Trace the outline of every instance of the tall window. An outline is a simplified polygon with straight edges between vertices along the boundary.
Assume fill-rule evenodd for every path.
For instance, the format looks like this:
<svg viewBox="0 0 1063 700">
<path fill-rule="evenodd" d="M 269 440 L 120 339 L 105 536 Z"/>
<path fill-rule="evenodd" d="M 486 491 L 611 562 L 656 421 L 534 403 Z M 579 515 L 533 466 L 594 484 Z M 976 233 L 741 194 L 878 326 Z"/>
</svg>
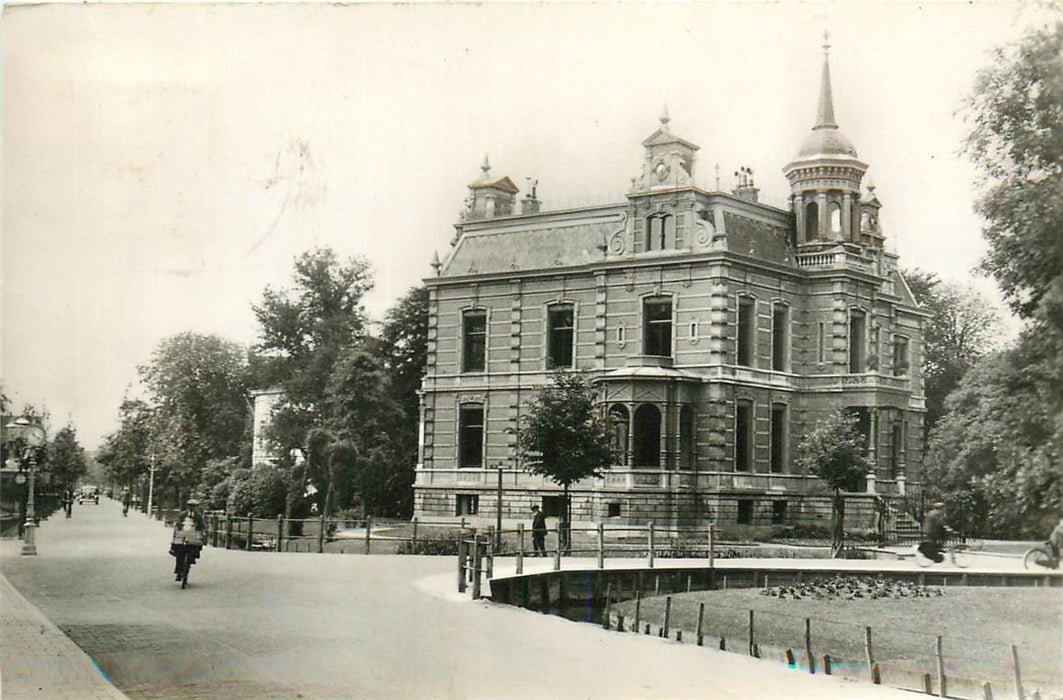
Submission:
<svg viewBox="0 0 1063 700">
<path fill-rule="evenodd" d="M 752 523 L 753 519 L 754 501 L 750 499 L 739 499 L 737 503 L 737 524 L 743 525 L 741 524 L 747 525 Z"/>
<path fill-rule="evenodd" d="M 771 473 L 783 473 L 785 469 L 787 425 L 787 407 L 783 404 L 774 404 L 771 411 L 771 436 L 770 469 Z"/>
<path fill-rule="evenodd" d="M 772 369 L 776 371 L 786 371 L 789 367 L 789 307 L 782 305 L 777 305 L 773 308 L 772 329 Z"/>
<path fill-rule="evenodd" d="M 657 407 L 651 404 L 643 404 L 636 409 L 634 419 L 634 436 L 635 466 L 660 467 L 661 428 L 661 414 Z"/>
<path fill-rule="evenodd" d="M 646 218 L 646 251 L 652 251 L 669 249 L 674 247 L 675 233 L 675 217 L 670 215 L 661 215 L 655 214 Z"/>
<path fill-rule="evenodd" d="M 894 376 L 903 376 L 908 375 L 910 367 L 909 350 L 909 339 L 903 336 L 895 336 L 893 347 L 893 372 Z"/>
<path fill-rule="evenodd" d="M 668 357 L 672 356 L 672 300 L 668 297 L 645 298 L 643 307 L 644 319 L 644 354 Z"/>
<path fill-rule="evenodd" d="M 680 442 L 680 468 L 691 469 L 695 468 L 696 454 L 694 422 L 694 411 L 692 407 L 688 405 L 683 405 L 680 410 L 679 422 Z"/>
<path fill-rule="evenodd" d="M 896 478 L 899 472 L 900 457 L 902 448 L 902 427 L 900 423 L 900 413 L 898 412 L 891 430 L 891 451 L 890 478 Z"/>
<path fill-rule="evenodd" d="M 840 206 L 836 203 L 832 203 L 828 206 L 829 218 L 829 223 L 832 234 L 841 234 L 841 211 Z"/>
<path fill-rule="evenodd" d="M 817 202 L 809 202 L 806 206 L 805 210 L 806 232 L 806 239 L 810 241 L 815 240 L 819 237 L 819 211 Z"/>
<path fill-rule="evenodd" d="M 479 404 L 461 405 L 459 412 L 459 429 L 458 433 L 459 445 L 459 468 L 483 468 L 483 445 L 484 415 L 483 406 Z"/>
<path fill-rule="evenodd" d="M 572 304 L 557 304 L 548 308 L 548 356 L 547 360 L 550 367 L 571 367 L 573 363 L 574 317 L 574 308 Z"/>
<path fill-rule="evenodd" d="M 866 317 L 863 311 L 851 310 L 849 328 L 849 373 L 860 373 L 865 371 L 866 351 Z"/>
<path fill-rule="evenodd" d="M 609 421 L 614 459 L 619 465 L 627 465 L 628 440 L 629 430 L 629 413 L 627 408 L 620 404 L 615 404 L 609 410 Z"/>
<path fill-rule="evenodd" d="M 819 363 L 824 363 L 826 359 L 826 349 L 827 329 L 827 325 L 822 322 L 818 324 L 818 350 L 817 357 Z"/>
<path fill-rule="evenodd" d="M 486 328 L 487 316 L 485 310 L 472 310 L 464 312 L 462 321 L 463 333 L 463 354 L 462 359 L 464 372 L 481 372 L 485 370 L 486 360 Z"/>
<path fill-rule="evenodd" d="M 740 297 L 738 301 L 737 340 L 737 365 L 753 366 L 755 320 L 755 300 L 749 297 Z"/>
<path fill-rule="evenodd" d="M 736 406 L 735 429 L 735 471 L 751 472 L 753 447 L 753 435 L 752 404 L 741 400 Z"/>
</svg>

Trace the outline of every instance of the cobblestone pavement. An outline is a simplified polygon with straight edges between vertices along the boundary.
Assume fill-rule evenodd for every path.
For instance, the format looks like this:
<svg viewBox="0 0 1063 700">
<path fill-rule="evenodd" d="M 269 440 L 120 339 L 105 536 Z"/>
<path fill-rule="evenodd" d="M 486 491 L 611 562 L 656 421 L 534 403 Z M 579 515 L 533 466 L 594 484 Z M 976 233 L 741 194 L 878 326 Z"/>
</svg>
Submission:
<svg viewBox="0 0 1063 700">
<path fill-rule="evenodd" d="M 623 635 L 545 615 L 477 601 L 455 594 L 454 558 L 264 553 L 205 549 L 185 591 L 173 579 L 168 530 L 138 513 L 122 518 L 119 504 L 104 499 L 99 505 L 76 506 L 73 519 L 49 518 L 38 531 L 38 557 L 17 557 L 17 543 L 0 542 L 0 568 L 12 584 L 90 656 L 112 682 L 131 698 L 709 698 L 901 698 L 903 691 L 794 672 L 741 656 L 639 635 Z"/>
</svg>

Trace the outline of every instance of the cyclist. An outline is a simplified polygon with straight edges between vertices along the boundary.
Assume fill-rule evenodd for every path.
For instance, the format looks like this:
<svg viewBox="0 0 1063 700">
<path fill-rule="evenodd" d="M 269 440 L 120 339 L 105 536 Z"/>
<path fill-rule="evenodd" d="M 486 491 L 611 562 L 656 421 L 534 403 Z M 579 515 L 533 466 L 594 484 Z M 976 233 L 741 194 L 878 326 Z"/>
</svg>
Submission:
<svg viewBox="0 0 1063 700">
<path fill-rule="evenodd" d="M 174 533 L 170 552 L 175 558 L 175 580 L 180 581 L 184 572 L 193 564 L 200 555 L 205 539 L 205 520 L 198 510 L 199 501 L 193 498 L 187 500 L 185 512 L 178 517 L 174 527 Z"/>
<path fill-rule="evenodd" d="M 1054 558 L 1058 560 L 1063 549 L 1063 514 L 1047 540 L 1046 544 L 1051 551 Z"/>
<path fill-rule="evenodd" d="M 124 517 L 127 517 L 128 512 L 131 502 L 131 494 L 127 487 L 123 487 L 121 495 L 121 499 L 123 506 L 122 512 Z"/>
<path fill-rule="evenodd" d="M 918 547 L 919 553 L 938 564 L 945 560 L 942 551 L 946 539 L 945 506 L 944 502 L 936 502 L 926 514 L 923 523 L 923 533 L 924 539 Z"/>
</svg>

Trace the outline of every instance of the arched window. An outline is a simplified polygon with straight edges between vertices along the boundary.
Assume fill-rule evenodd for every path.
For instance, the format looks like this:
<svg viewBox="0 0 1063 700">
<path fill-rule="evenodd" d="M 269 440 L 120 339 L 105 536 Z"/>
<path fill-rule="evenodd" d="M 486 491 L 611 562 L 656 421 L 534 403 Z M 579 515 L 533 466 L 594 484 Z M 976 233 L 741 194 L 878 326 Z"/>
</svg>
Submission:
<svg viewBox="0 0 1063 700">
<path fill-rule="evenodd" d="M 694 412 L 692 407 L 688 405 L 683 405 L 680 410 L 679 422 L 680 436 L 680 456 L 679 467 L 685 469 L 694 469 L 696 462 L 696 453 L 694 423 Z"/>
<path fill-rule="evenodd" d="M 833 202 L 828 205 L 829 224 L 831 233 L 836 235 L 841 233 L 841 209 L 838 203 Z"/>
<path fill-rule="evenodd" d="M 807 203 L 805 211 L 806 233 L 806 240 L 810 241 L 815 240 L 819 237 L 819 212 L 818 205 L 815 201 Z"/>
<path fill-rule="evenodd" d="M 629 428 L 630 419 L 628 410 L 623 404 L 614 404 L 609 411 L 609 423 L 614 462 L 620 465 L 627 465 L 628 461 L 627 456 Z"/>
<path fill-rule="evenodd" d="M 659 409 L 651 404 L 643 404 L 636 409 L 634 417 L 634 453 L 636 467 L 660 467 L 661 428 L 661 415 Z"/>
</svg>

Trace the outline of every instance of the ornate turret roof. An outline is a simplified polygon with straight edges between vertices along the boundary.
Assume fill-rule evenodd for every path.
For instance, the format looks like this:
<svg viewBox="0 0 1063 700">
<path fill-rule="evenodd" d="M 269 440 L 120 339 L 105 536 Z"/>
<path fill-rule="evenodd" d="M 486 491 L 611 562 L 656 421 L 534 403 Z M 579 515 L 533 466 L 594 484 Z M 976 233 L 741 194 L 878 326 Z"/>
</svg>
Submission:
<svg viewBox="0 0 1063 700">
<path fill-rule="evenodd" d="M 831 156 L 845 156 L 857 158 L 856 150 L 848 138 L 839 130 L 835 119 L 831 86 L 829 62 L 829 44 L 825 43 L 817 119 L 812 131 L 803 142 L 797 156 L 799 160 L 822 155 Z"/>
</svg>

